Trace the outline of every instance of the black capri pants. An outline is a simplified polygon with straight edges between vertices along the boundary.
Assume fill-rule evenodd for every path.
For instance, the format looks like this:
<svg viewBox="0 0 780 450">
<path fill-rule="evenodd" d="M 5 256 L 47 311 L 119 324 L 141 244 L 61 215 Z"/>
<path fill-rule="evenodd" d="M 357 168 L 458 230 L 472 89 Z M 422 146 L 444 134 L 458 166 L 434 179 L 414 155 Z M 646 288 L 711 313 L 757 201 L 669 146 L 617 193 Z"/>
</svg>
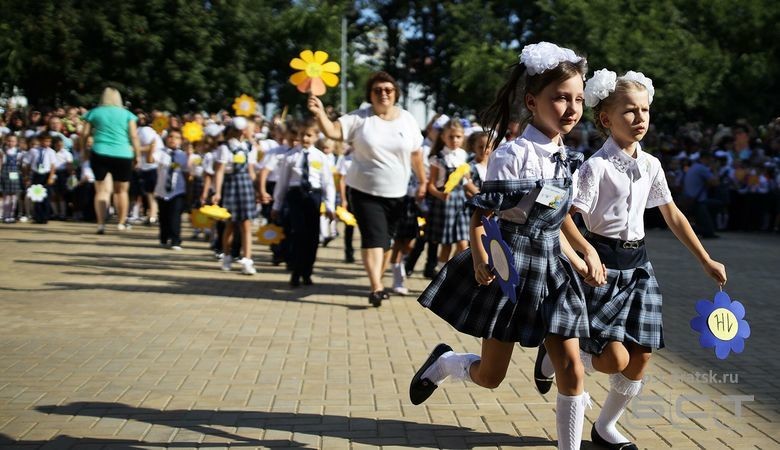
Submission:
<svg viewBox="0 0 780 450">
<path fill-rule="evenodd" d="M 361 248 L 382 248 L 387 251 L 391 246 L 392 239 L 404 212 L 404 197 L 391 198 L 375 196 L 349 187 L 348 192 L 350 208 L 355 216 L 361 236 Z"/>
</svg>

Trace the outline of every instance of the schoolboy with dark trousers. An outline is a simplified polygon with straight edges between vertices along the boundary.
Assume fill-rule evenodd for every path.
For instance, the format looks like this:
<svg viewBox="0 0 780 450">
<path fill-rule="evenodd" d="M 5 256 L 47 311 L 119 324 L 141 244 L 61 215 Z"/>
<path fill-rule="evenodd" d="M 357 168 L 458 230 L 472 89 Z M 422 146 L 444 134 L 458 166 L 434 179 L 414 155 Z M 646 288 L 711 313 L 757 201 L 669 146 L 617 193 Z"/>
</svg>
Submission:
<svg viewBox="0 0 780 450">
<path fill-rule="evenodd" d="M 313 284 L 311 277 L 319 243 L 320 205 L 324 200 L 327 216 L 333 219 L 335 207 L 335 188 L 330 160 L 325 154 L 314 146 L 318 136 L 318 128 L 314 120 L 307 120 L 299 129 L 299 145 L 290 150 L 280 162 L 279 175 L 274 191 L 274 201 L 272 209 L 272 218 L 277 219 L 284 204 L 288 211 L 291 237 L 288 258 L 292 271 L 290 285 L 294 287 Z"/>
<path fill-rule="evenodd" d="M 181 217 L 185 206 L 186 180 L 185 172 L 188 166 L 188 155 L 181 150 L 182 136 L 180 130 L 170 129 L 167 135 L 164 148 L 156 151 L 149 151 L 146 156 L 148 163 L 157 163 L 157 177 L 154 192 L 159 208 L 159 216 L 160 244 L 165 247 L 169 247 L 174 250 L 181 250 Z"/>
<path fill-rule="evenodd" d="M 47 131 L 38 135 L 39 142 L 39 146 L 34 148 L 30 149 L 27 155 L 27 165 L 30 172 L 30 177 L 31 185 L 39 184 L 46 188 L 48 194 L 42 201 L 33 203 L 33 219 L 35 223 L 42 224 L 46 224 L 50 218 L 51 212 L 51 207 L 50 203 L 56 176 L 56 152 L 51 148 L 52 138 Z"/>
</svg>

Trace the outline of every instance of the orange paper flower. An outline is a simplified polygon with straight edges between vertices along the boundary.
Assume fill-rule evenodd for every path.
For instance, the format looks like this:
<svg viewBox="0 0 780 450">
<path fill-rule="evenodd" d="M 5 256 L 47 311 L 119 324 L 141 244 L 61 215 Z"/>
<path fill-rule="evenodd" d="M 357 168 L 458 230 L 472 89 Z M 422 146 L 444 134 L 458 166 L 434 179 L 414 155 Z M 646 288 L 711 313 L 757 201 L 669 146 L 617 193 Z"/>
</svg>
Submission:
<svg viewBox="0 0 780 450">
<path fill-rule="evenodd" d="M 295 85 L 300 92 L 305 93 L 310 92 L 314 95 L 318 96 L 323 95 L 326 91 L 326 86 L 330 87 L 334 87 L 339 83 L 339 78 L 335 74 L 340 72 L 340 67 L 338 63 L 332 61 L 326 62 L 328 58 L 328 54 L 323 51 L 312 52 L 311 50 L 305 50 L 300 53 L 300 58 L 293 58 L 290 63 L 291 68 L 300 70 L 290 77 L 290 82 Z"/>
<path fill-rule="evenodd" d="M 203 127 L 199 124 L 195 122 L 187 122 L 182 128 L 182 136 L 190 142 L 196 142 L 201 140 L 204 136 L 204 132 Z"/>
<path fill-rule="evenodd" d="M 236 113 L 236 115 L 241 116 L 249 117 L 255 114 L 257 105 L 254 99 L 246 94 L 243 94 L 235 99 L 233 105 L 232 105 Z"/>
</svg>

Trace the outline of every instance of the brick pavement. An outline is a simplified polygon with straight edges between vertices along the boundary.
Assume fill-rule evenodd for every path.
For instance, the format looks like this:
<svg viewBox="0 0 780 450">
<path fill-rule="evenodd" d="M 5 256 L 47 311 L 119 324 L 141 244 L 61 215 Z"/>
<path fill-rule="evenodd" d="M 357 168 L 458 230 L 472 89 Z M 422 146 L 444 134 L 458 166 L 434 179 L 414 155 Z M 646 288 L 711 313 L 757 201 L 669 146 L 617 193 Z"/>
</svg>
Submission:
<svg viewBox="0 0 780 450">
<path fill-rule="evenodd" d="M 256 245 L 258 274 L 253 278 L 220 271 L 203 243 L 185 242 L 185 251 L 175 252 L 155 247 L 155 230 L 139 226 L 125 234 L 93 235 L 94 225 L 56 222 L 45 226 L 22 224 L 0 226 L 0 436 L 1 448 L 210 448 L 298 447 L 303 448 L 555 448 L 554 391 L 544 397 L 535 392 L 531 379 L 535 350 L 516 348 L 505 384 L 492 391 L 465 384 L 444 384 L 424 406 L 413 407 L 407 399 L 408 380 L 434 344 L 444 340 L 457 349 L 479 352 L 479 340 L 458 333 L 415 303 L 414 297 L 394 297 L 378 309 L 367 307 L 362 266 L 342 263 L 340 241 L 321 251 L 313 286 L 289 290 L 285 270 L 269 265 L 270 254 Z M 643 401 L 636 401 L 622 423 L 642 448 L 780 448 L 780 364 L 772 331 L 780 318 L 776 301 L 779 237 L 768 235 L 728 234 L 723 240 L 706 242 L 713 255 L 729 265 L 729 294 L 745 302 L 753 333 L 744 353 L 719 361 L 711 350 L 699 349 L 696 335 L 688 326 L 695 300 L 712 296 L 715 290 L 693 260 L 668 232 L 651 231 L 647 240 L 664 294 L 667 348 L 655 355 Z M 590 375 L 585 382 L 597 408 L 587 411 L 585 448 L 592 448 L 587 435 L 606 393 L 606 375 Z M 409 281 L 414 293 L 425 287 L 425 280 L 416 276 Z M 735 410 L 735 394 L 744 399 L 738 415 Z"/>
</svg>

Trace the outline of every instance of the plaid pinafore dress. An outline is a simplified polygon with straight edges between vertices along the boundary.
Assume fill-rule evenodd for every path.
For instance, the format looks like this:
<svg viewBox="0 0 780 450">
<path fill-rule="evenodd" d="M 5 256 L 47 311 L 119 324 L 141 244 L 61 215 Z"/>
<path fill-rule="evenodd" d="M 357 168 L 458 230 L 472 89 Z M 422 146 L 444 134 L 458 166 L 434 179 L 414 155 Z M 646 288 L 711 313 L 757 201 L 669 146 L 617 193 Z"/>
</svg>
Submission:
<svg viewBox="0 0 780 450">
<path fill-rule="evenodd" d="M 442 201 L 434 197 L 430 196 L 431 206 L 426 227 L 429 241 L 444 244 L 451 244 L 463 240 L 469 240 L 469 216 L 466 207 L 466 196 L 463 185 L 459 183 L 450 193 L 446 201 Z M 458 168 L 447 165 L 442 155 L 437 156 L 440 163 L 445 169 L 445 181 Z"/>
<path fill-rule="evenodd" d="M 560 205 L 554 209 L 534 204 L 524 225 L 499 219 L 502 237 L 511 249 L 514 265 L 521 277 L 516 290 L 516 304 L 503 294 L 497 280 L 486 286 L 479 285 L 475 279 L 470 248 L 449 261 L 417 300 L 461 332 L 483 338 L 493 338 L 506 342 L 517 342 L 526 347 L 538 347 L 548 333 L 571 337 L 587 337 L 589 331 L 585 299 L 578 277 L 566 258 L 561 252 L 559 239 L 560 227 L 569 210 L 572 193 L 571 170 L 582 158 L 581 154 L 569 151 L 566 160 L 558 157 L 556 174 L 562 174 L 563 178 L 533 180 L 529 179 L 485 181 L 479 194 L 468 202 L 477 208 L 495 211 L 511 209 L 534 188 L 549 184 L 565 189 L 566 194 Z"/>
<path fill-rule="evenodd" d="M 18 149 L 10 155 L 7 149 L 4 155 L 4 160 L 0 174 L 0 193 L 7 195 L 13 195 L 19 193 L 21 190 L 21 174 L 19 161 L 21 160 L 20 153 Z"/>
<path fill-rule="evenodd" d="M 247 220 L 253 220 L 256 216 L 256 210 L 255 191 L 248 170 L 249 150 L 251 146 L 245 142 L 231 148 L 227 143 L 223 144 L 231 151 L 233 160 L 233 172 L 225 175 L 222 188 L 223 192 L 222 197 L 222 206 L 228 210 L 231 214 L 230 220 L 236 222 Z"/>
</svg>

